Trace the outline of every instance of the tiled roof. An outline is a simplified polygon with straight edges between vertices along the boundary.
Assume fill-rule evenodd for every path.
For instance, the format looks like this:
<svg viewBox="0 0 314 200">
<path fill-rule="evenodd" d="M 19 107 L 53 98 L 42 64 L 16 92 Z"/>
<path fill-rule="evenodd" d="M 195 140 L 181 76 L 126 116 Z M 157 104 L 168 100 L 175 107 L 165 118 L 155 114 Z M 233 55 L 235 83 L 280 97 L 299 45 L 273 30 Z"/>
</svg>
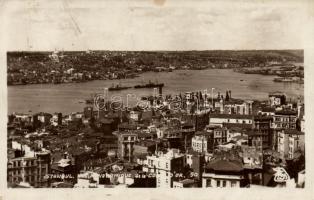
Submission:
<svg viewBox="0 0 314 200">
<path fill-rule="evenodd" d="M 213 169 L 214 171 L 218 171 L 239 172 L 243 170 L 242 163 L 241 163 L 237 161 L 224 160 L 218 159 L 209 162 L 206 167 L 208 169 Z"/>
<path fill-rule="evenodd" d="M 284 110 L 280 111 L 276 111 L 275 114 L 278 115 L 295 115 L 298 113 L 296 111 L 288 110 Z"/>
<path fill-rule="evenodd" d="M 262 112 L 275 112 L 275 108 L 271 107 L 263 107 L 262 110 Z"/>
</svg>

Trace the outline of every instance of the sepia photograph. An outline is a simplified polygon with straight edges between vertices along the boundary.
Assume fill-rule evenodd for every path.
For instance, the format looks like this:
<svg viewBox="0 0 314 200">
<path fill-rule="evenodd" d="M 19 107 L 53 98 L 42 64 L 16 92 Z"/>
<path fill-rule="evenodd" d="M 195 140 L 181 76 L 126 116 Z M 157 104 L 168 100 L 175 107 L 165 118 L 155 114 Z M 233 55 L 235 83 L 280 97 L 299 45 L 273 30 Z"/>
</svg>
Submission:
<svg viewBox="0 0 314 200">
<path fill-rule="evenodd" d="M 1 148 L 3 158 L 1 162 L 2 188 L 9 197 L 11 192 L 22 197 L 23 192 L 30 200 L 43 190 L 51 192 L 62 190 L 74 192 L 83 189 L 108 192 L 119 190 L 119 194 L 127 196 L 127 192 L 140 188 L 152 191 L 162 189 L 174 197 L 182 195 L 180 188 L 188 188 L 185 193 L 190 197 L 196 194 L 193 189 L 220 193 L 220 198 L 227 198 L 225 191 L 257 191 L 279 192 L 289 198 L 289 193 L 280 191 L 296 191 L 293 197 L 301 193 L 306 200 L 312 195 L 305 189 L 311 189 L 310 151 L 313 147 L 309 125 L 312 89 L 309 81 L 313 63 L 309 61 L 313 48 L 313 39 L 307 39 L 312 30 L 314 14 L 313 1 L 251 1 L 241 0 L 237 2 L 227 0 L 221 1 L 137 0 L 131 1 L 93 0 L 88 2 L 81 0 L 44 0 L 16 1 L 0 1 L 3 34 L 1 52 L 4 56 L 1 81 L 3 105 Z M 198 197 L 205 198 L 200 191 Z"/>
<path fill-rule="evenodd" d="M 49 52 L 7 52 L 8 70 L 7 76 L 8 92 L 8 187 L 72 187 L 76 188 L 113 187 L 158 187 L 167 188 L 208 187 L 305 187 L 304 93 L 303 50 L 258 51 L 176 51 L 162 52 L 146 51 L 142 52 L 130 51 L 89 51 L 82 52 L 59 51 Z"/>
</svg>

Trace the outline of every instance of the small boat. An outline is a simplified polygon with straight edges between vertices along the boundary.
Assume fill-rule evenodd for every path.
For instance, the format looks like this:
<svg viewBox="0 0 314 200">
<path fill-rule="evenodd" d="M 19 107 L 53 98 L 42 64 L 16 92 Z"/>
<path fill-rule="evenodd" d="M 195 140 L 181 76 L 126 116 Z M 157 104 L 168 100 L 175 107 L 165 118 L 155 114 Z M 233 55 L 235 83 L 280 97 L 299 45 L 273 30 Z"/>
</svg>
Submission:
<svg viewBox="0 0 314 200">
<path fill-rule="evenodd" d="M 243 81 L 243 79 L 239 80 L 242 81 Z"/>
</svg>

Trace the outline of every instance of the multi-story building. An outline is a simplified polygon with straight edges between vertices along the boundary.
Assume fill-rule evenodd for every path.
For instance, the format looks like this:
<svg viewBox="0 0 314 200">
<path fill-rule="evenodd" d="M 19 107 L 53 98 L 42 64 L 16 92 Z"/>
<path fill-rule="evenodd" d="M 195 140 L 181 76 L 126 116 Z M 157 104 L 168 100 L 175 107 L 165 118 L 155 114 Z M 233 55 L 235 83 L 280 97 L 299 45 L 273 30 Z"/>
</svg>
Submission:
<svg viewBox="0 0 314 200">
<path fill-rule="evenodd" d="M 256 149 L 261 151 L 263 149 L 268 148 L 268 136 L 260 132 L 258 132 L 253 130 L 246 133 L 246 134 L 248 138 L 248 145 L 252 147 L 255 147 Z M 266 147 L 263 145 L 266 144 Z"/>
<path fill-rule="evenodd" d="M 250 135 L 253 142 L 255 139 L 257 142 L 260 141 L 263 143 L 261 144 L 263 149 L 272 148 L 275 143 L 274 138 L 275 140 L 271 126 L 273 119 L 273 117 L 265 115 L 256 115 L 254 117 L 252 134 Z"/>
<path fill-rule="evenodd" d="M 132 132 L 119 132 L 117 136 L 118 136 L 118 157 L 122 159 L 129 160 L 127 161 L 132 162 L 133 160 L 134 145 L 137 140 L 137 134 L 136 134 Z"/>
<path fill-rule="evenodd" d="M 192 149 L 197 152 L 201 153 L 205 153 L 208 152 L 209 146 L 210 148 L 209 141 L 210 143 L 210 138 L 208 136 L 202 135 L 195 135 L 192 139 Z"/>
<path fill-rule="evenodd" d="M 55 126 L 62 125 L 62 113 L 54 113 L 52 116 L 52 118 L 50 120 L 51 125 Z"/>
<path fill-rule="evenodd" d="M 29 157 L 24 155 L 20 157 L 18 157 L 12 158 L 8 160 L 8 183 L 13 184 L 29 183 L 29 186 L 36 187 L 49 187 L 50 185 L 49 179 L 45 176 L 50 173 L 50 152 L 46 151 L 48 152 L 36 152 L 34 156 L 33 157 Z"/>
<path fill-rule="evenodd" d="M 273 119 L 272 128 L 277 129 L 296 129 L 297 115 L 298 114 L 294 111 L 288 110 L 284 110 L 280 111 L 276 111 L 274 117 L 273 115 Z"/>
<path fill-rule="evenodd" d="M 227 128 L 223 127 L 222 128 L 218 128 L 214 129 L 213 134 L 213 139 L 214 145 L 217 145 L 222 144 L 227 142 L 228 130 Z"/>
<path fill-rule="evenodd" d="M 84 110 L 84 117 L 88 119 L 93 118 L 94 117 L 94 113 L 93 108 L 92 106 L 87 106 L 89 107 L 85 107 Z"/>
<path fill-rule="evenodd" d="M 156 186 L 162 188 L 169 188 L 173 187 L 173 182 L 175 175 L 176 177 L 175 173 L 179 173 L 182 172 L 185 165 L 185 158 L 184 154 L 179 153 L 179 149 L 171 149 L 166 153 L 160 152 L 160 151 L 155 154 L 151 156 L 147 156 L 146 164 L 143 168 L 143 171 L 156 174 Z"/>
<path fill-rule="evenodd" d="M 291 129 L 287 129 L 278 132 L 278 137 L 277 150 L 279 153 L 281 158 L 289 159 L 293 159 L 296 158 L 298 151 L 299 153 L 304 152 L 305 143 L 304 132 L 302 132 L 295 130 Z"/>
<path fill-rule="evenodd" d="M 225 114 L 232 114 L 247 115 L 251 115 L 252 113 L 252 105 L 253 101 L 243 101 L 239 102 L 238 103 L 239 99 L 236 103 L 235 100 L 231 101 L 225 102 L 223 112 Z"/>
<path fill-rule="evenodd" d="M 280 92 L 272 92 L 274 93 L 270 93 L 269 96 L 269 101 L 271 106 L 274 107 L 284 105 L 286 102 L 286 95 Z"/>
<path fill-rule="evenodd" d="M 137 122 L 138 120 L 139 122 L 139 115 L 140 113 L 136 111 L 130 111 L 129 116 L 130 119 Z"/>
<path fill-rule="evenodd" d="M 47 125 L 50 123 L 50 119 L 52 118 L 52 115 L 48 113 L 38 113 L 37 116 L 38 119 L 42 124 Z"/>
<path fill-rule="evenodd" d="M 305 115 L 303 115 L 301 120 L 300 123 L 300 128 L 302 132 L 305 132 Z"/>
</svg>

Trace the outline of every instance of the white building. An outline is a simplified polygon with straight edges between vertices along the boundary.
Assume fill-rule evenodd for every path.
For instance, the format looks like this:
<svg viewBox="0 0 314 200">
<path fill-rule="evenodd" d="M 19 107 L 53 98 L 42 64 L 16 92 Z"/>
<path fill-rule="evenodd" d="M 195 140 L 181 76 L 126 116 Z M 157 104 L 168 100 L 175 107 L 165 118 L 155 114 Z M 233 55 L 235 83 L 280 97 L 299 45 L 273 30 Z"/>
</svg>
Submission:
<svg viewBox="0 0 314 200">
<path fill-rule="evenodd" d="M 203 135 L 195 135 L 192 139 L 192 149 L 197 152 L 204 153 L 202 152 L 207 152 L 208 148 L 209 148 L 208 143 L 209 141 L 208 137 L 207 137 Z"/>
<path fill-rule="evenodd" d="M 303 115 L 303 116 L 300 123 L 301 131 L 304 132 L 305 132 L 305 115 Z"/>
<path fill-rule="evenodd" d="M 143 171 L 153 173 L 157 174 L 156 175 L 156 186 L 159 188 L 171 188 L 173 185 L 173 180 L 174 172 L 178 172 L 177 173 L 181 172 L 185 164 L 185 158 L 184 154 L 181 154 L 178 149 L 169 149 L 167 153 L 159 152 L 158 151 L 155 155 L 149 156 L 147 156 L 146 164 L 143 168 Z"/>
<path fill-rule="evenodd" d="M 243 186 L 241 184 L 241 183 L 244 179 L 243 172 L 243 168 L 241 163 L 239 162 L 226 160 L 222 160 L 218 159 L 219 160 L 211 160 L 205 168 L 205 170 L 202 177 L 202 187 L 205 188 L 211 187 L 214 188 L 237 187 Z"/>
<path fill-rule="evenodd" d="M 211 114 L 209 118 L 209 125 L 218 125 L 222 126 L 224 123 L 235 124 L 252 124 L 253 122 L 253 116 L 251 115 L 246 115 L 228 114 Z"/>
<path fill-rule="evenodd" d="M 296 129 L 296 126 L 297 116 L 296 112 L 292 111 L 277 111 L 273 117 L 273 119 L 272 128 L 277 129 Z"/>
<path fill-rule="evenodd" d="M 304 152 L 305 141 L 304 134 L 305 133 L 295 130 L 283 130 L 276 133 L 278 134 L 277 139 L 277 150 L 279 153 L 281 158 L 292 159 L 294 159 L 297 155 L 297 153 Z"/>
<path fill-rule="evenodd" d="M 286 95 L 280 92 L 275 92 L 270 94 L 269 93 L 269 97 L 270 105 L 273 106 L 280 106 L 284 104 L 285 104 L 286 99 Z"/>
<path fill-rule="evenodd" d="M 138 121 L 139 119 L 139 112 L 134 111 L 130 111 L 130 119 L 135 120 L 133 121 Z"/>
<path fill-rule="evenodd" d="M 224 106 L 224 112 L 222 113 L 229 114 L 234 114 L 247 115 L 251 115 L 252 113 L 252 105 L 253 101 L 246 101 L 242 103 L 226 103 Z"/>
</svg>

